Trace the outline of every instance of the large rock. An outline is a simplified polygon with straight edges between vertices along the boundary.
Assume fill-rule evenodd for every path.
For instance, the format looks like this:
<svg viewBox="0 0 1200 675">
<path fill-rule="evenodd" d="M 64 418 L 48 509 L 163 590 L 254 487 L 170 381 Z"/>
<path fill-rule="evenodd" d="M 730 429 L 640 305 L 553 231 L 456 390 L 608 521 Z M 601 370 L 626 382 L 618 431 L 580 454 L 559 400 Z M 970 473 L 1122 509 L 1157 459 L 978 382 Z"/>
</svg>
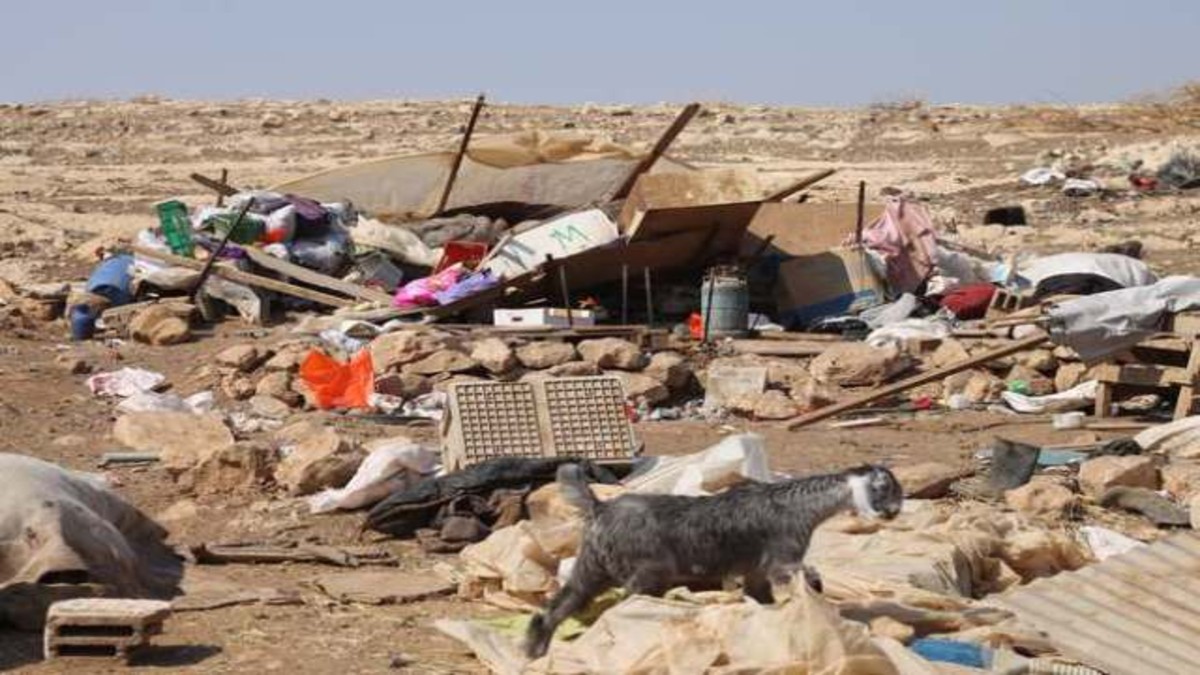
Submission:
<svg viewBox="0 0 1200 675">
<path fill-rule="evenodd" d="M 429 378 L 413 373 L 401 373 L 381 376 L 375 379 L 375 390 L 379 393 L 409 399 L 426 394 L 433 390 L 433 383 Z"/>
<path fill-rule="evenodd" d="M 1193 530 L 1200 530 L 1200 494 L 1195 494 L 1188 502 L 1187 507 L 1188 505 L 1190 523 Z"/>
<path fill-rule="evenodd" d="M 669 398 L 669 391 L 663 384 L 653 378 L 640 373 L 635 373 L 624 371 L 609 371 L 607 374 L 616 376 L 621 379 L 626 398 L 630 400 L 645 400 L 648 404 L 653 405 L 663 402 Z"/>
<path fill-rule="evenodd" d="M 250 412 L 259 417 L 276 420 L 283 420 L 291 414 L 291 409 L 289 405 L 278 398 L 272 396 L 256 395 L 249 399 L 249 406 Z"/>
<path fill-rule="evenodd" d="M 791 390 L 790 395 L 797 404 L 800 413 L 806 413 L 829 405 L 837 401 L 842 393 L 839 387 L 818 382 L 811 378 Z"/>
<path fill-rule="evenodd" d="M 999 400 L 1001 394 L 1005 389 L 1005 382 L 989 371 L 982 369 L 976 369 L 956 373 L 944 379 L 942 389 L 943 397 L 948 398 L 955 394 L 963 394 L 971 403 L 984 403 Z"/>
<path fill-rule="evenodd" d="M 117 420 L 113 430 L 113 436 L 118 443 L 135 451 L 159 453 L 161 466 L 174 473 L 179 473 L 191 467 L 209 455 L 234 445 L 234 437 L 219 414 L 196 415 L 182 412 L 138 412 L 124 415 Z"/>
<path fill-rule="evenodd" d="M 1088 369 L 1083 363 L 1073 362 L 1062 363 L 1055 374 L 1054 381 L 1054 387 L 1057 392 L 1061 392 L 1066 391 L 1074 387 L 1083 382 Z"/>
<path fill-rule="evenodd" d="M 678 391 L 688 388 L 693 378 L 693 372 L 684 356 L 676 352 L 668 351 L 654 353 L 642 373 L 663 384 L 671 391 Z"/>
<path fill-rule="evenodd" d="M 272 351 L 249 344 L 242 344 L 228 347 L 216 356 L 216 362 L 220 365 L 233 368 L 240 372 L 247 373 L 252 371 L 272 356 Z"/>
<path fill-rule="evenodd" d="M 263 364 L 262 368 L 269 372 L 296 372 L 307 355 L 310 348 L 303 345 L 290 345 L 282 349 Z"/>
<path fill-rule="evenodd" d="M 945 367 L 967 360 L 972 356 L 962 342 L 952 338 L 943 340 L 928 358 L 925 364 L 928 369 L 935 369 Z"/>
<path fill-rule="evenodd" d="M 1200 492 L 1200 462 L 1192 461 L 1175 461 L 1163 467 L 1161 473 L 1164 489 L 1172 496 L 1182 502 L 1186 502 L 1191 496 Z"/>
<path fill-rule="evenodd" d="M 1026 515 L 1042 518 L 1055 519 L 1067 516 L 1078 507 L 1079 499 L 1076 494 L 1056 481 L 1035 476 L 1030 482 L 1017 488 L 1006 491 L 1004 496 L 1007 505 L 1017 511 Z"/>
<path fill-rule="evenodd" d="M 1079 472 L 1080 485 L 1084 492 L 1095 497 L 1099 497 L 1110 488 L 1117 486 L 1139 487 L 1159 489 L 1159 472 L 1153 457 L 1145 456 L 1104 456 L 1082 462 Z"/>
<path fill-rule="evenodd" d="M 797 416 L 800 411 L 798 405 L 781 390 L 767 390 L 757 397 L 753 404 L 751 411 L 755 419 L 764 420 L 785 420 Z"/>
<path fill-rule="evenodd" d="M 533 369 L 543 369 L 548 368 L 575 360 L 576 356 L 575 347 L 569 343 L 559 342 L 536 341 L 519 347 L 516 351 L 516 356 L 523 366 Z"/>
<path fill-rule="evenodd" d="M 183 343 L 190 339 L 190 328 L 186 315 L 180 317 L 180 311 L 166 304 L 155 304 L 141 311 L 132 318 L 128 327 L 130 335 L 134 340 L 158 346 L 162 346 Z"/>
<path fill-rule="evenodd" d="M 1038 371 L 1018 363 L 1009 372 L 1005 379 L 1006 383 L 1010 385 L 1016 382 L 1024 382 L 1030 396 L 1045 396 L 1055 392 L 1055 382 Z"/>
<path fill-rule="evenodd" d="M 265 443 L 240 442 L 209 454 L 180 477 L 182 486 L 199 494 L 213 494 L 237 492 L 262 486 L 270 481 L 275 464 L 275 451 Z"/>
<path fill-rule="evenodd" d="M 470 356 L 492 374 L 505 374 L 517 366 L 518 362 L 514 351 L 504 340 L 494 337 L 490 337 L 475 341 Z"/>
<path fill-rule="evenodd" d="M 255 395 L 257 388 L 255 383 L 249 376 L 238 371 L 234 371 L 222 379 L 221 388 L 224 394 L 232 400 L 246 400 Z"/>
<path fill-rule="evenodd" d="M 255 395 L 273 397 L 286 402 L 295 395 L 292 389 L 292 375 L 285 370 L 279 370 L 267 374 L 258 381 L 255 387 Z"/>
<path fill-rule="evenodd" d="M 586 361 L 572 361 L 552 367 L 543 372 L 553 377 L 579 377 L 596 376 L 601 374 L 600 369 L 593 363 Z"/>
<path fill-rule="evenodd" d="M 275 471 L 275 480 L 293 495 L 307 495 L 327 488 L 343 486 L 353 475 L 364 457 L 356 445 L 341 437 L 335 430 L 307 420 L 282 429 L 274 435 L 284 456 Z"/>
<path fill-rule="evenodd" d="M 600 369 L 641 370 L 646 364 L 646 359 L 639 347 L 632 343 L 622 339 L 609 337 L 581 341 L 578 345 L 578 351 L 583 359 L 594 364 Z"/>
<path fill-rule="evenodd" d="M 1034 349 L 1012 355 L 1014 360 L 1018 366 L 1022 366 L 1031 370 L 1036 371 L 1044 375 L 1053 375 L 1058 367 L 1059 361 L 1054 355 L 1052 349 Z"/>
<path fill-rule="evenodd" d="M 435 375 L 443 373 L 458 373 L 473 370 L 479 367 L 479 362 L 467 355 L 457 351 L 447 349 L 437 351 L 418 361 L 403 366 L 402 372 L 409 374 L 424 375 Z"/>
<path fill-rule="evenodd" d="M 937 499 L 947 495 L 952 484 L 969 472 L 960 467 L 940 462 L 920 462 L 922 463 L 896 466 L 891 469 L 901 486 L 906 497 L 918 499 Z"/>
<path fill-rule="evenodd" d="M 910 364 L 907 357 L 894 348 L 878 348 L 862 343 L 837 343 L 828 348 L 811 362 L 810 371 L 818 381 L 843 386 L 878 386 L 907 369 Z"/>
<path fill-rule="evenodd" d="M 441 334 L 424 331 L 397 331 L 379 336 L 368 345 L 376 374 L 382 374 L 398 370 L 401 366 L 421 360 L 438 351 L 452 346 L 451 341 Z"/>
</svg>

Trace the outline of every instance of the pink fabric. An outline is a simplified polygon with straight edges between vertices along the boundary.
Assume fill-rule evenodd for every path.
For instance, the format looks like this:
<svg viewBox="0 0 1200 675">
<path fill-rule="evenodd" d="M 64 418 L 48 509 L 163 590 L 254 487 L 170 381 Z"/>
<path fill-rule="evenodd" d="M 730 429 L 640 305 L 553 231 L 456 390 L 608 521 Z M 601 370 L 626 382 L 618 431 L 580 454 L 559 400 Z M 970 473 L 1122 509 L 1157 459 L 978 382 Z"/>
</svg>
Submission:
<svg viewBox="0 0 1200 675">
<path fill-rule="evenodd" d="M 937 247 L 935 227 L 923 206 L 918 203 L 900 198 L 889 198 L 885 204 L 884 213 L 863 232 L 863 244 L 885 260 L 889 286 L 893 293 L 913 292 L 934 271 Z"/>
</svg>

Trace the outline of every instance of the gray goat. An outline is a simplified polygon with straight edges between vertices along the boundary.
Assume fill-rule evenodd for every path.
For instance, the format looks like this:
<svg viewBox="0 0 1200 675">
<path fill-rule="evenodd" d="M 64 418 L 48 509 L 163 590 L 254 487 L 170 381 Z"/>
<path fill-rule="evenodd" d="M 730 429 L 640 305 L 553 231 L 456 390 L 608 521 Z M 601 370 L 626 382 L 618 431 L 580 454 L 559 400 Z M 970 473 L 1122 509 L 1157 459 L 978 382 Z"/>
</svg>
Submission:
<svg viewBox="0 0 1200 675">
<path fill-rule="evenodd" d="M 775 483 L 753 483 L 737 486 L 717 495 L 702 497 L 630 494 L 604 503 L 595 498 L 577 465 L 563 465 L 556 477 L 566 500 L 581 510 L 587 523 L 578 559 L 567 582 L 549 603 L 545 613 L 533 617 L 526 636 L 526 652 L 533 659 L 545 653 L 556 627 L 606 589 L 621 585 L 632 594 L 660 595 L 674 586 L 719 584 L 726 576 L 742 575 L 745 593 L 761 603 L 773 603 L 771 585 L 786 583 L 801 570 L 812 585 L 820 584 L 802 564 L 814 528 L 834 514 L 852 508 L 861 516 L 891 518 L 899 512 L 903 499 L 900 485 L 888 468 L 870 465 L 843 472 Z"/>
</svg>

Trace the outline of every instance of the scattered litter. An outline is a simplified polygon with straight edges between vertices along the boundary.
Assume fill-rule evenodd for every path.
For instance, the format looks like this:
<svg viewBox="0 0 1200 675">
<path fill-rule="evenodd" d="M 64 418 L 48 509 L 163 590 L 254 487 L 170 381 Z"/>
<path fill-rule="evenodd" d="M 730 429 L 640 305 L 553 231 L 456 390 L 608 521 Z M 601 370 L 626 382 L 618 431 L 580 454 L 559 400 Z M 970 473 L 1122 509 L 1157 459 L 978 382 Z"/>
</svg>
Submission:
<svg viewBox="0 0 1200 675">
<path fill-rule="evenodd" d="M 98 396 L 108 396 L 126 398 L 139 394 L 153 391 L 162 385 L 166 379 L 162 374 L 144 369 L 132 367 L 125 367 L 116 371 L 96 374 L 88 378 L 86 382 L 91 393 Z"/>
<path fill-rule="evenodd" d="M 195 414 L 205 414 L 213 411 L 214 407 L 213 393 L 209 391 L 198 392 L 184 399 L 174 393 L 158 393 L 151 391 L 145 391 L 131 395 L 116 406 L 117 411 L 123 413 L 152 412 L 187 412 Z"/>
<path fill-rule="evenodd" d="M 140 649 L 148 645 L 152 636 L 162 632 L 162 624 L 171 614 L 171 603 L 159 600 L 100 598 L 82 598 L 56 602 L 50 606 L 47 614 L 44 640 L 45 658 L 51 660 L 61 657 L 79 657 L 116 658 L 127 662 Z"/>
<path fill-rule="evenodd" d="M 1019 181 L 1026 185 L 1041 186 L 1046 185 L 1066 179 L 1066 175 L 1055 169 L 1044 167 L 1038 167 L 1029 170 L 1022 174 Z"/>
<path fill-rule="evenodd" d="M 1043 396 L 1030 396 L 1011 391 L 1005 391 L 1001 393 L 1001 397 L 1007 405 L 1017 412 L 1025 414 L 1035 414 L 1060 413 L 1090 406 L 1095 399 L 1099 383 L 1093 380 L 1075 386 L 1068 390 Z"/>
<path fill-rule="evenodd" d="M 369 453 L 345 487 L 328 489 L 308 498 L 312 513 L 322 513 L 338 510 L 351 510 L 371 506 L 393 492 L 436 470 L 440 461 L 440 456 L 404 436 L 376 441 L 368 445 Z"/>
</svg>

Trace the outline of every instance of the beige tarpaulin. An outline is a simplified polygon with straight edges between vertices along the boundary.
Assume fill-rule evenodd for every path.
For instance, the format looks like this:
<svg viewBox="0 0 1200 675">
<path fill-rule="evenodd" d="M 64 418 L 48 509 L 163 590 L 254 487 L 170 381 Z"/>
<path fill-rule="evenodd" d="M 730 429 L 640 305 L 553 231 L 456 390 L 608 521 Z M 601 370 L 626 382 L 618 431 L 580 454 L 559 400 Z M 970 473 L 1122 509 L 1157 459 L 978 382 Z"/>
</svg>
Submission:
<svg viewBox="0 0 1200 675">
<path fill-rule="evenodd" d="M 16 605 L 4 602 L 9 592 L 25 597 L 44 583 L 83 582 L 99 585 L 106 593 L 128 597 L 169 597 L 175 593 L 182 574 L 182 563 L 165 544 L 166 531 L 102 484 L 97 477 L 69 471 L 38 459 L 14 454 L 0 454 L 0 575 L 0 624 L 7 620 L 28 626 L 28 617 L 10 615 Z"/>
<path fill-rule="evenodd" d="M 636 165 L 641 155 L 617 145 L 578 134 L 553 134 L 530 130 L 522 133 L 473 139 L 455 182 L 447 209 L 502 202 L 554 205 L 569 208 L 592 204 L 618 185 Z M 419 219 L 432 215 L 446 182 L 455 154 L 452 150 L 385 158 L 333 169 L 279 184 L 273 190 L 298 194 L 324 201 L 348 200 L 378 219 L 391 222 Z M 654 164 L 652 172 L 686 171 L 689 167 L 664 157 Z"/>
</svg>

